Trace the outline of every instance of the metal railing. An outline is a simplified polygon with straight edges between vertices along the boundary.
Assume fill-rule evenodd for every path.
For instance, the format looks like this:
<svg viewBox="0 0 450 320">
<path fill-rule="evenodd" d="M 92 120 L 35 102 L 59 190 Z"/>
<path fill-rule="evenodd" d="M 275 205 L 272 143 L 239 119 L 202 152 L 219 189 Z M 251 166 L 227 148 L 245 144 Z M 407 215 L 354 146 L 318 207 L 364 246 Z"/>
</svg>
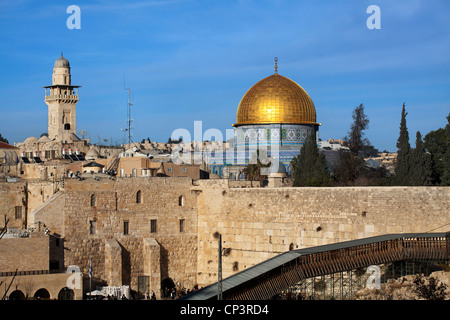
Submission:
<svg viewBox="0 0 450 320">
<path fill-rule="evenodd" d="M 16 271 L 18 272 L 12 271 L 4 272 L 0 272 L 0 277 L 8 277 L 16 275 L 16 276 L 25 275 L 32 275 L 47 274 L 51 273 L 50 270 L 32 270 L 30 271 Z"/>
<path fill-rule="evenodd" d="M 223 300 L 267 300 L 307 279 L 356 270 L 375 265 L 381 265 L 403 261 L 430 262 L 428 261 L 445 262 L 450 262 L 450 232 L 446 233 L 412 234 L 398 234 L 381 236 L 310 248 L 291 251 L 296 254 L 291 260 L 275 266 L 268 271 L 255 276 L 244 282 L 231 285 L 223 293 Z M 215 299 L 208 296 L 209 292 L 203 294 L 199 291 L 201 299 Z M 210 288 L 218 285 L 212 284 Z"/>
</svg>

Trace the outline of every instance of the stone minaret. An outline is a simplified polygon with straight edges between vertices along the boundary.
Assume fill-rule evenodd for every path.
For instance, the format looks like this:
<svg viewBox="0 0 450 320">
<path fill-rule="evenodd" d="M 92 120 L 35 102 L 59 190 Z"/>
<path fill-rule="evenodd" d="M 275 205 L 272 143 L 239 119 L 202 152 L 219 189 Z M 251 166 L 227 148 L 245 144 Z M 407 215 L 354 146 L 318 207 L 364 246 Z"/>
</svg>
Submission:
<svg viewBox="0 0 450 320">
<path fill-rule="evenodd" d="M 61 53 L 61 57 L 56 60 L 54 65 L 52 79 L 52 85 L 43 87 L 45 88 L 45 102 L 48 107 L 48 136 L 51 140 L 70 142 L 73 140 L 73 134 L 76 134 L 76 104 L 78 101 L 78 89 L 80 86 L 71 85 L 70 65 L 67 59 Z"/>
</svg>

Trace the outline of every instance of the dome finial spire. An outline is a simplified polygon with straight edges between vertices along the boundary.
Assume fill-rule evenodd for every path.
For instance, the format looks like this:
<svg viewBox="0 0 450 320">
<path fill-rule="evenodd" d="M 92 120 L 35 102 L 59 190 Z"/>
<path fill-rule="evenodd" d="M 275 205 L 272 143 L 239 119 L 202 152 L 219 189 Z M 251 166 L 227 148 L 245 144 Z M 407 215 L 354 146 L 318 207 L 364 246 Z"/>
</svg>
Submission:
<svg viewBox="0 0 450 320">
<path fill-rule="evenodd" d="M 277 75 L 277 71 L 278 67 L 277 64 L 278 58 L 276 57 L 274 58 L 275 64 L 275 75 Z"/>
</svg>

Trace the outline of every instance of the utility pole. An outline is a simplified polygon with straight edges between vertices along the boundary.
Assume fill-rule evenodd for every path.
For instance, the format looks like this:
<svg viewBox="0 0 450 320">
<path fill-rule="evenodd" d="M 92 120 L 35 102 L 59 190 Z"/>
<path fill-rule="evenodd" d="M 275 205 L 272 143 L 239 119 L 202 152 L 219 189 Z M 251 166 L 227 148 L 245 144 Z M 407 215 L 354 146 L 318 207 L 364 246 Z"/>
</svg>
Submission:
<svg viewBox="0 0 450 320">
<path fill-rule="evenodd" d="M 222 236 L 223 235 L 219 234 L 218 256 L 218 291 L 217 300 L 222 300 L 223 296 L 222 295 Z"/>
<path fill-rule="evenodd" d="M 92 256 L 90 256 L 89 274 L 89 286 L 90 296 L 90 300 L 92 300 Z"/>
</svg>

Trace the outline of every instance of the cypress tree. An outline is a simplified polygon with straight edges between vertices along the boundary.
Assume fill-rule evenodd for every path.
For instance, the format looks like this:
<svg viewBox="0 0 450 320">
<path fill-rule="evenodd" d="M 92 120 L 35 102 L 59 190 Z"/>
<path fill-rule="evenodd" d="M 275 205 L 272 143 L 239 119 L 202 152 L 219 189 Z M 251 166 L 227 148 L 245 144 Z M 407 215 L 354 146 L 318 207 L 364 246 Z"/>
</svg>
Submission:
<svg viewBox="0 0 450 320">
<path fill-rule="evenodd" d="M 445 186 L 450 186 L 450 113 L 447 117 L 448 122 L 445 128 L 446 140 L 446 149 L 444 153 L 443 151 L 443 172 L 441 180 L 441 184 Z"/>
<path fill-rule="evenodd" d="M 403 105 L 400 126 L 400 134 L 396 145 L 398 149 L 397 156 L 397 161 L 395 171 L 395 181 L 397 185 L 410 185 L 411 163 L 411 150 L 409 140 L 409 135 L 406 123 L 406 117 L 407 113 L 405 109 L 405 102 Z"/>
<path fill-rule="evenodd" d="M 445 131 L 445 128 L 439 128 L 439 129 L 432 131 L 425 135 L 424 140 L 424 144 L 425 150 L 431 154 L 433 169 L 433 178 L 434 184 L 438 185 L 441 184 L 445 164 L 444 161 L 447 139 Z"/>
<path fill-rule="evenodd" d="M 327 162 L 324 155 L 319 152 L 316 141 L 316 134 L 312 129 L 308 134 L 305 142 L 300 151 L 299 155 L 290 162 L 293 169 L 294 182 L 294 186 L 328 186 L 331 184 L 329 171 Z"/>
<path fill-rule="evenodd" d="M 427 152 L 426 152 L 422 138 L 421 133 L 418 131 L 416 134 L 416 147 L 411 153 L 411 159 L 410 184 L 418 186 L 427 186 L 433 184 L 433 171 L 431 155 Z"/>
</svg>

